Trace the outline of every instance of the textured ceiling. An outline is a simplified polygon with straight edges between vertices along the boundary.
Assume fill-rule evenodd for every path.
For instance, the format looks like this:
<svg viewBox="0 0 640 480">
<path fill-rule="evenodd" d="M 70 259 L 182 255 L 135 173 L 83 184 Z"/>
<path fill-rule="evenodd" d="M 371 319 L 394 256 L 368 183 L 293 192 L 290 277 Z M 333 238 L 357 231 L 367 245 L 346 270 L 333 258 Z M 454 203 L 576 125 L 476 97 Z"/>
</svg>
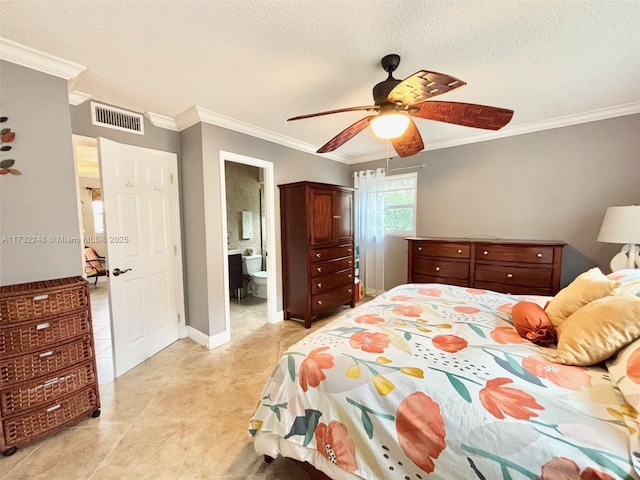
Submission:
<svg viewBox="0 0 640 480">
<path fill-rule="evenodd" d="M 74 0 L 21 1 L 1 0 L 0 36 L 89 68 L 71 86 L 99 100 L 141 112 L 148 111 L 174 118 L 194 105 L 318 148 L 343 129 L 363 116 L 363 112 L 351 112 L 286 123 L 288 117 L 331 109 L 372 104 L 371 88 L 387 76 L 378 63 L 383 55 L 396 52 L 403 57 L 395 78 L 403 79 L 421 69 L 446 73 L 466 81 L 469 85 L 436 98 L 515 109 L 515 116 L 504 132 L 540 129 L 568 116 L 579 118 L 604 109 L 640 111 L 640 1 L 557 1 L 371 0 L 367 1 L 239 0 L 235 1 L 193 0 L 116 1 Z M 458 142 L 485 131 L 417 119 L 427 149 Z M 346 162 L 385 157 L 386 145 L 367 129 L 335 151 Z"/>
</svg>

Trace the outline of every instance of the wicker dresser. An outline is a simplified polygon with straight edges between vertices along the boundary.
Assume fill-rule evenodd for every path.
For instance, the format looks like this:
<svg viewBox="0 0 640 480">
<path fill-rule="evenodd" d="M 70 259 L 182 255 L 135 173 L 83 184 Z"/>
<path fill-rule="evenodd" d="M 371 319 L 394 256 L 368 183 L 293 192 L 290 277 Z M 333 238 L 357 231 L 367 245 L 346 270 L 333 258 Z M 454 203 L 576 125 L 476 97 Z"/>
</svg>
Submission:
<svg viewBox="0 0 640 480">
<path fill-rule="evenodd" d="M 474 240 L 459 238 L 417 237 L 408 239 L 408 283 L 440 283 L 485 289 L 514 294 L 554 295 L 560 290 L 562 258 L 562 251 L 566 243 L 559 241 L 518 240 Z"/>
<path fill-rule="evenodd" d="M 87 416 L 97 417 L 100 413 L 100 407 L 94 349 L 88 282 L 82 276 L 0 287 L 0 451 L 6 456 L 13 454 L 18 447 L 50 434 Z"/>
</svg>

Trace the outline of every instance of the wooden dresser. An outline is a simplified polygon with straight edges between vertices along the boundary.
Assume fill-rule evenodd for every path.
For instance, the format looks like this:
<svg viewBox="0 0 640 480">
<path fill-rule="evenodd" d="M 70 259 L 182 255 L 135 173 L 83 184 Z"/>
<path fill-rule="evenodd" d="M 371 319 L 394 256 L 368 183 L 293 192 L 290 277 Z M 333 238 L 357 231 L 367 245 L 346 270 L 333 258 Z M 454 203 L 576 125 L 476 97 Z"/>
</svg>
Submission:
<svg viewBox="0 0 640 480">
<path fill-rule="evenodd" d="M 82 276 L 60 279 L 0 287 L 0 451 L 6 456 L 13 454 L 17 448 L 50 434 L 87 416 L 98 417 L 100 408 L 88 283 Z"/>
<path fill-rule="evenodd" d="M 280 186 L 281 232 L 284 318 L 297 317 L 303 319 L 307 329 L 318 315 L 326 313 L 344 304 L 355 305 L 354 296 L 353 188 L 313 182 L 299 182 Z"/>
<path fill-rule="evenodd" d="M 564 242 L 556 241 L 498 240 L 474 240 L 458 238 L 416 237 L 408 239 L 408 283 L 441 283 L 485 289 L 516 294 L 555 295 L 560 289 L 562 257 Z"/>
</svg>

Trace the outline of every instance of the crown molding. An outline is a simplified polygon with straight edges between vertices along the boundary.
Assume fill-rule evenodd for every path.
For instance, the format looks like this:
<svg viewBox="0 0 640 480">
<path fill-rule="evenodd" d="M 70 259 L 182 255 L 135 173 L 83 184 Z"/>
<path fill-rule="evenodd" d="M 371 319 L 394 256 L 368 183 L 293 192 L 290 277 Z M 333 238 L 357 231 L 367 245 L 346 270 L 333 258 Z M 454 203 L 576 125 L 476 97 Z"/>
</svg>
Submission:
<svg viewBox="0 0 640 480">
<path fill-rule="evenodd" d="M 75 90 L 68 93 L 69 99 L 69 103 L 74 106 L 77 106 L 92 98 L 92 95 L 82 92 Z"/>
<path fill-rule="evenodd" d="M 239 120 L 216 113 L 197 106 L 193 106 L 176 117 L 175 121 L 179 131 L 181 131 L 199 122 L 210 124 L 225 128 L 278 144 L 308 153 L 326 158 L 343 163 L 349 164 L 353 161 L 348 157 L 337 153 L 321 154 L 316 153 L 316 146 L 261 128 Z"/>
<path fill-rule="evenodd" d="M 179 131 L 178 127 L 175 120 L 173 118 L 166 116 L 147 111 L 144 113 L 154 126 L 174 131 Z"/>
<path fill-rule="evenodd" d="M 37 50 L 7 39 L 0 37 L 0 59 L 48 74 L 68 80 L 72 79 L 88 69 L 83 66 Z"/>
<path fill-rule="evenodd" d="M 532 122 L 520 125 L 508 126 L 498 131 L 487 132 L 444 140 L 428 142 L 422 151 L 430 151 L 486 141 L 542 131 L 612 118 L 640 113 L 640 102 L 635 102 L 582 113 L 559 117 L 539 122 Z M 385 153 L 378 152 L 357 158 L 351 163 L 361 163 L 386 158 Z"/>
</svg>

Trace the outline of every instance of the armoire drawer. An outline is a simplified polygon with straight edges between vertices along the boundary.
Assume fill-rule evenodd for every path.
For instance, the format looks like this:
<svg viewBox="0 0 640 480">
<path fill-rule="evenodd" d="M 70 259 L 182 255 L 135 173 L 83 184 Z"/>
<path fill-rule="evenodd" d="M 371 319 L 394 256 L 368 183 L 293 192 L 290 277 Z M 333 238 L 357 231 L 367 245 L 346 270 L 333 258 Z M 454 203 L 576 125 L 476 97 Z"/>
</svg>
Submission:
<svg viewBox="0 0 640 480">
<path fill-rule="evenodd" d="M 332 310 L 339 306 L 352 301 L 354 288 L 353 284 L 349 285 L 343 286 L 326 293 L 316 295 L 312 295 L 311 300 L 312 304 L 311 309 L 314 315 Z"/>
<path fill-rule="evenodd" d="M 549 264 L 553 262 L 553 247 L 547 246 L 536 246 L 508 245 L 480 243 L 476 245 L 476 261 L 486 261 L 515 262 L 545 264 Z"/>
<path fill-rule="evenodd" d="M 311 267 L 311 277 L 316 277 L 325 275 L 337 272 L 342 270 L 351 269 L 353 266 L 353 258 L 343 258 L 341 259 L 318 263 L 314 263 Z"/>
<path fill-rule="evenodd" d="M 477 264 L 475 272 L 475 281 L 477 287 L 478 282 L 486 282 L 503 284 L 508 285 L 522 285 L 532 287 L 548 288 L 551 282 L 552 272 L 551 268 L 533 268 L 486 264 Z"/>
<path fill-rule="evenodd" d="M 91 332 L 91 324 L 90 313 L 88 309 L 83 309 L 63 316 L 43 318 L 36 322 L 24 323 L 8 327 L 0 327 L 0 354 L 8 356 L 36 351 Z"/>
<path fill-rule="evenodd" d="M 339 287 L 353 285 L 354 281 L 352 268 L 341 271 L 328 275 L 311 278 L 311 286 L 312 294 L 315 295 L 327 292 Z"/>
<path fill-rule="evenodd" d="M 353 257 L 354 252 L 353 245 L 342 245 L 334 247 L 323 248 L 309 249 L 309 258 L 311 262 L 319 262 L 341 258 L 348 257 Z"/>
<path fill-rule="evenodd" d="M 413 264 L 413 275 L 428 275 L 447 278 L 468 279 L 469 277 L 469 262 L 461 262 L 433 259 L 418 258 L 416 257 Z"/>
<path fill-rule="evenodd" d="M 412 247 L 413 249 L 413 255 L 422 256 L 443 257 L 469 259 L 470 255 L 471 249 L 469 244 L 461 243 L 437 242 L 415 242 Z"/>
</svg>

